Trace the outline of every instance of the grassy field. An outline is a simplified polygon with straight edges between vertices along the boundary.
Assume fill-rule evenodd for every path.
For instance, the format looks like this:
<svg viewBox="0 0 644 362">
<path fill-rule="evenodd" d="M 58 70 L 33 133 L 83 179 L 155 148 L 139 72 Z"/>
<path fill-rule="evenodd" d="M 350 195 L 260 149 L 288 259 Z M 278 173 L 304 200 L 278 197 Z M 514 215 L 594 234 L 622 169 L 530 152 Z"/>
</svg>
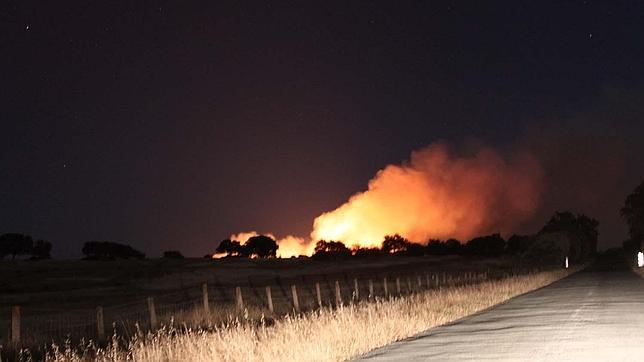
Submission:
<svg viewBox="0 0 644 362">
<path fill-rule="evenodd" d="M 0 343 L 7 345 L 11 305 L 20 305 L 22 310 L 22 342 L 24 347 L 42 348 L 44 341 L 62 343 L 67 338 L 77 345 L 82 337 L 86 340 L 96 338 L 95 309 L 98 305 L 105 307 L 107 333 L 111 334 L 113 322 L 120 339 L 128 340 L 137 334 L 135 322 L 144 331 L 148 329 L 146 297 L 155 297 L 160 323 L 168 322 L 172 319 L 198 329 L 220 327 L 223 322 L 240 318 L 252 324 L 260 323 L 263 315 L 270 324 L 294 310 L 289 289 L 291 285 L 297 285 L 302 311 L 310 313 L 317 308 L 313 286 L 316 282 L 321 285 L 324 305 L 335 307 L 333 285 L 337 280 L 342 288 L 343 302 L 358 302 L 352 296 L 353 281 L 359 279 L 362 299 L 368 294 L 366 280 L 375 280 L 374 295 L 384 296 L 383 278 L 389 278 L 389 283 L 400 277 L 404 293 L 421 291 L 421 287 L 411 286 L 416 277 L 432 275 L 457 278 L 467 273 L 489 273 L 491 279 L 531 268 L 512 258 L 474 258 L 454 256 L 439 257 L 385 257 L 336 261 L 319 261 L 307 259 L 261 260 L 233 259 L 216 260 L 204 259 L 187 259 L 179 260 L 159 259 L 136 261 L 25 261 L 0 263 L 0 330 Z M 212 313 L 206 319 L 200 309 L 202 283 L 208 283 Z M 263 295 L 265 286 L 272 286 L 276 314 L 268 313 Z M 242 313 L 234 307 L 234 289 L 237 285 L 241 287 L 246 309 Z M 390 293 L 394 294 L 395 284 L 389 284 Z"/>
<path fill-rule="evenodd" d="M 25 311 L 31 310 L 42 314 L 67 310 L 93 308 L 98 305 L 120 304 L 142 300 L 147 296 L 195 287 L 204 282 L 214 283 L 229 288 L 251 282 L 260 285 L 269 283 L 277 277 L 285 279 L 300 279 L 307 276 L 313 277 L 323 275 L 335 276 L 345 274 L 355 276 L 395 274 L 405 274 L 416 270 L 453 273 L 488 270 L 508 271 L 517 265 L 516 261 L 508 258 L 488 259 L 478 259 L 453 256 L 439 257 L 384 257 L 372 259 L 354 259 L 347 261 L 317 261 L 309 259 L 285 259 L 267 260 L 229 259 L 212 260 L 199 258 L 178 260 L 166 259 L 99 261 L 38 261 L 0 262 L 0 291 L 0 315 L 7 315 L 10 305 L 21 305 Z"/>
<path fill-rule="evenodd" d="M 534 273 L 467 285 L 430 290 L 401 297 L 351 304 L 335 309 L 326 308 L 315 312 L 292 316 L 278 320 L 273 325 L 245 323 L 235 323 L 212 330 L 179 330 L 171 326 L 152 334 L 138 336 L 124 346 L 113 345 L 98 349 L 90 344 L 76 351 L 60 349 L 49 354 L 49 361 L 97 360 L 102 361 L 250 361 L 341 361 L 363 354 L 373 349 L 410 336 L 432 327 L 449 322 L 507 300 L 512 297 L 546 285 L 569 274 L 569 269 Z"/>
</svg>

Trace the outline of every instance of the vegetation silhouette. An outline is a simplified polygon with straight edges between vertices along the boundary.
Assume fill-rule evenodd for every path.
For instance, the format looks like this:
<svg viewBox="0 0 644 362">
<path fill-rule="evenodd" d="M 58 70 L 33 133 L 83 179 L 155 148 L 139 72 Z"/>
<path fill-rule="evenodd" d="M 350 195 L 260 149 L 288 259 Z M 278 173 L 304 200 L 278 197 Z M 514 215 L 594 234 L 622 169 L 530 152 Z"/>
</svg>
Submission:
<svg viewBox="0 0 644 362">
<path fill-rule="evenodd" d="M 462 253 L 463 245 L 459 240 L 455 239 L 449 239 L 446 241 L 435 239 L 430 239 L 426 246 L 426 251 L 428 255 L 456 255 Z"/>
<path fill-rule="evenodd" d="M 44 240 L 38 240 L 34 243 L 31 254 L 32 255 L 31 259 L 34 260 L 50 259 L 51 257 L 52 243 Z"/>
<path fill-rule="evenodd" d="M 596 255 L 597 251 L 598 234 L 598 221 L 582 214 L 575 215 L 570 212 L 556 212 L 541 230 L 537 234 L 535 245 L 545 245 L 545 240 L 550 241 L 551 245 L 563 242 L 568 244 L 567 255 L 570 261 L 579 261 L 586 260 Z"/>
<path fill-rule="evenodd" d="M 352 251 L 343 243 L 339 241 L 329 241 L 321 240 L 316 243 L 314 251 L 313 258 L 318 259 L 344 259 L 352 256 Z"/>
<path fill-rule="evenodd" d="M 126 259 L 145 259 L 145 254 L 135 249 L 128 245 L 114 242 L 104 241 L 90 241 L 83 244 L 82 252 L 87 260 L 103 260 Z"/>
<path fill-rule="evenodd" d="M 277 251 L 279 247 L 276 241 L 271 237 L 264 235 L 258 235 L 249 238 L 243 245 L 240 241 L 225 239 L 221 241 L 215 251 L 216 254 L 224 254 L 228 257 L 246 257 L 267 258 L 276 257 Z"/>
<path fill-rule="evenodd" d="M 506 245 L 506 253 L 513 255 L 520 255 L 524 254 L 529 250 L 530 246 L 534 244 L 535 240 L 535 235 L 520 235 L 514 234 L 507 240 Z"/>
<path fill-rule="evenodd" d="M 351 253 L 353 257 L 360 258 L 372 258 L 379 257 L 387 254 L 381 250 L 383 249 L 373 247 L 371 248 L 364 248 L 356 247 L 351 250 Z"/>
<path fill-rule="evenodd" d="M 44 240 L 38 240 L 34 242 L 32 237 L 28 235 L 19 233 L 7 233 L 0 236 L 0 260 L 8 256 L 11 256 L 11 260 L 15 260 L 17 257 L 22 256 L 31 255 L 30 260 L 39 260 L 51 258 L 52 243 Z"/>
<path fill-rule="evenodd" d="M 184 257 L 181 252 L 180 252 L 176 250 L 171 250 L 167 251 L 164 251 L 163 254 L 163 258 L 170 259 L 184 259 Z"/>
<path fill-rule="evenodd" d="M 276 257 L 277 251 L 279 247 L 276 241 L 272 238 L 268 236 L 264 235 L 258 235 L 249 238 L 243 246 L 244 251 L 245 251 L 244 255 L 261 258 Z"/>
<path fill-rule="evenodd" d="M 498 233 L 491 235 L 478 237 L 474 238 L 467 242 L 467 243 L 463 249 L 464 254 L 472 255 L 489 256 L 499 256 L 505 252 L 506 243 L 504 239 Z"/>
<path fill-rule="evenodd" d="M 241 251 L 241 245 L 239 241 L 227 239 L 223 239 L 215 250 L 215 254 L 226 254 L 226 256 L 241 256 L 242 252 Z"/>
<path fill-rule="evenodd" d="M 507 241 L 498 233 L 476 237 L 464 243 L 455 239 L 442 240 L 430 239 L 424 244 L 410 241 L 399 234 L 386 235 L 381 243 L 380 248 L 368 248 L 354 247 L 350 249 L 342 240 L 320 240 L 316 242 L 312 258 L 320 260 L 377 257 L 386 255 L 395 256 L 456 255 L 470 256 L 497 257 L 504 255 L 511 255 L 548 263 L 559 263 L 567 256 L 571 262 L 584 261 L 596 254 L 599 222 L 583 214 L 574 214 L 570 212 L 556 212 L 539 232 L 533 235 L 512 235 Z M 261 235 L 249 238 L 244 244 L 234 240 L 226 239 L 221 241 L 215 252 L 227 256 L 250 257 L 274 257 L 278 246 L 272 238 Z"/>
<path fill-rule="evenodd" d="M 629 237 L 623 244 L 624 249 L 633 252 L 639 252 L 642 248 L 642 243 L 644 240 L 644 181 L 638 185 L 632 193 L 628 195 L 620 212 L 621 216 L 626 222 L 628 227 Z"/>
<path fill-rule="evenodd" d="M 15 260 L 16 256 L 27 255 L 31 253 L 33 248 L 33 239 L 29 236 L 24 234 L 16 233 L 7 233 L 0 236 L 0 259 L 7 256 L 11 256 L 11 260 Z"/>
<path fill-rule="evenodd" d="M 392 235 L 386 235 L 382 243 L 382 249 L 384 253 L 391 254 L 405 253 L 412 244 L 408 240 L 398 234 Z"/>
</svg>

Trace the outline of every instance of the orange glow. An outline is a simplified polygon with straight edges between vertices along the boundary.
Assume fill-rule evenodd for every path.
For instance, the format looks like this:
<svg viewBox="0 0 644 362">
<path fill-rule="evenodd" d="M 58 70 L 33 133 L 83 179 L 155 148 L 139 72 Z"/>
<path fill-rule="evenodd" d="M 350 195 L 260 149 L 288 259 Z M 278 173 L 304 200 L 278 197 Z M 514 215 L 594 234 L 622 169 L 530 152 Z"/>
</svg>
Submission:
<svg viewBox="0 0 644 362">
<path fill-rule="evenodd" d="M 303 238 L 292 236 L 288 236 L 281 238 L 277 238 L 271 233 L 264 233 L 262 234 L 272 238 L 277 241 L 279 247 L 277 251 L 277 257 L 284 258 L 288 258 L 293 256 L 306 255 L 312 255 L 314 246 L 313 243 L 308 242 Z M 260 235 L 261 234 L 255 231 L 250 231 L 231 235 L 229 238 L 232 240 L 238 240 L 243 246 L 247 240 L 251 237 Z"/>
<path fill-rule="evenodd" d="M 308 240 L 292 236 L 276 239 L 279 243 L 278 256 L 311 255 L 317 239 L 341 241 L 348 246 L 379 247 L 385 235 L 399 234 L 413 242 L 425 243 L 430 238 L 442 239 L 455 238 L 465 241 L 473 237 L 489 233 L 500 232 L 506 235 L 513 232 L 535 212 L 540 196 L 542 172 L 536 161 L 528 155 L 522 154 L 510 160 L 506 160 L 490 148 L 480 148 L 476 153 L 466 156 L 456 156 L 450 153 L 446 145 L 438 143 L 412 153 L 410 161 L 399 165 L 389 165 L 379 171 L 369 183 L 366 191 L 355 194 L 344 204 L 317 217 L 313 223 L 313 229 Z M 230 236 L 242 242 L 257 233 L 252 232 Z"/>
</svg>

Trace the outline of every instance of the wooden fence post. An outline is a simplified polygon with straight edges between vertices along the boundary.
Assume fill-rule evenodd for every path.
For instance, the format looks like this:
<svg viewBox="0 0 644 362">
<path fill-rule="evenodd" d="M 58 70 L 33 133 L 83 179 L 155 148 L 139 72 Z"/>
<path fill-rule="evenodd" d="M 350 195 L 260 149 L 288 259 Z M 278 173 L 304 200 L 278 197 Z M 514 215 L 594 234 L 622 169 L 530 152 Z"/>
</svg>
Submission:
<svg viewBox="0 0 644 362">
<path fill-rule="evenodd" d="M 274 308 L 272 298 L 271 288 L 270 286 L 266 286 L 266 292 L 267 302 L 268 308 L 271 313 L 274 313 Z"/>
<path fill-rule="evenodd" d="M 207 283 L 203 283 L 202 286 L 202 297 L 204 313 L 209 316 L 210 314 L 209 301 L 208 292 L 208 288 Z"/>
<path fill-rule="evenodd" d="M 359 300 L 359 283 L 357 278 L 354 278 L 354 298 L 355 300 Z"/>
<path fill-rule="evenodd" d="M 385 297 L 387 297 L 389 293 L 388 292 L 388 288 L 387 277 L 384 277 L 383 282 L 383 288 Z"/>
<path fill-rule="evenodd" d="M 410 293 L 411 293 L 412 287 L 411 278 L 407 277 L 407 292 Z"/>
<path fill-rule="evenodd" d="M 374 297 L 374 291 L 373 280 L 371 279 L 370 278 L 368 282 L 369 290 L 369 297 L 370 299 Z"/>
<path fill-rule="evenodd" d="M 293 302 L 293 305 L 295 312 L 299 312 L 300 310 L 299 302 L 297 292 L 296 285 L 291 285 L 291 289 Z"/>
<path fill-rule="evenodd" d="M 98 306 L 96 309 L 96 316 L 97 336 L 97 340 L 100 341 L 104 340 L 105 336 L 103 308 L 102 306 Z"/>
<path fill-rule="evenodd" d="M 17 345 L 20 341 L 21 335 L 21 311 L 20 306 L 13 306 L 12 310 L 11 319 L 11 340 L 12 344 Z"/>
<path fill-rule="evenodd" d="M 435 279 L 435 287 L 438 288 L 440 286 L 439 277 L 437 274 L 433 274 L 433 278 Z"/>
<path fill-rule="evenodd" d="M 399 277 L 396 277 L 396 285 L 397 295 L 400 296 L 401 292 L 400 279 Z"/>
<path fill-rule="evenodd" d="M 422 287 L 422 280 L 420 275 L 417 276 L 417 281 L 418 289 L 421 289 Z"/>
<path fill-rule="evenodd" d="M 155 308 L 154 299 L 153 297 L 148 297 L 147 299 L 147 303 L 149 314 L 150 325 L 150 329 L 153 330 L 157 329 L 158 324 L 156 312 Z"/>
<path fill-rule="evenodd" d="M 340 290 L 339 282 L 336 279 L 335 284 L 335 292 L 336 306 L 340 306 L 342 303 L 341 291 Z"/>
<path fill-rule="evenodd" d="M 236 287 L 235 290 L 236 299 L 236 303 L 237 307 L 240 311 L 244 309 L 244 305 L 242 293 L 240 287 Z"/>
<path fill-rule="evenodd" d="M 322 303 L 321 291 L 319 282 L 316 282 L 315 285 L 317 302 L 319 308 L 322 308 L 323 304 Z"/>
</svg>

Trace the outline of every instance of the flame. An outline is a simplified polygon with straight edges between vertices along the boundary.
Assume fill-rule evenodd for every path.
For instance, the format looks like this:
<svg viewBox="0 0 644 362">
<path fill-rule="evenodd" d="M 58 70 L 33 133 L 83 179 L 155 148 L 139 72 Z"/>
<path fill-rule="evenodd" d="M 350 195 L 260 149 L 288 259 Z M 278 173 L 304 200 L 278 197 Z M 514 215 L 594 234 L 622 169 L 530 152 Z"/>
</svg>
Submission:
<svg viewBox="0 0 644 362">
<path fill-rule="evenodd" d="M 273 233 L 264 233 L 262 234 L 272 238 L 277 241 L 279 247 L 277 251 L 277 257 L 284 258 L 288 258 L 301 255 L 311 255 L 313 252 L 314 245 L 303 238 L 289 235 L 282 238 L 277 238 Z M 247 232 L 241 232 L 236 234 L 232 234 L 229 238 L 231 240 L 238 240 L 243 246 L 249 238 L 260 235 L 260 233 L 253 231 L 249 231 Z"/>
<path fill-rule="evenodd" d="M 541 189 L 542 170 L 535 159 L 526 154 L 521 154 L 510 160 L 505 159 L 492 149 L 483 147 L 472 155 L 462 156 L 451 154 L 446 144 L 438 143 L 412 153 L 410 160 L 400 165 L 389 165 L 379 171 L 369 183 L 367 190 L 351 196 L 347 202 L 336 209 L 322 214 L 314 220 L 310 239 L 289 236 L 277 240 L 279 244 L 278 256 L 311 255 L 316 240 L 331 240 L 342 241 L 348 246 L 379 247 L 385 235 L 399 234 L 413 242 L 425 243 L 430 238 L 442 239 L 453 238 L 464 240 L 487 233 L 498 232 L 508 235 L 535 213 L 538 206 Z M 244 242 L 256 232 L 234 234 L 230 238 Z"/>
</svg>

